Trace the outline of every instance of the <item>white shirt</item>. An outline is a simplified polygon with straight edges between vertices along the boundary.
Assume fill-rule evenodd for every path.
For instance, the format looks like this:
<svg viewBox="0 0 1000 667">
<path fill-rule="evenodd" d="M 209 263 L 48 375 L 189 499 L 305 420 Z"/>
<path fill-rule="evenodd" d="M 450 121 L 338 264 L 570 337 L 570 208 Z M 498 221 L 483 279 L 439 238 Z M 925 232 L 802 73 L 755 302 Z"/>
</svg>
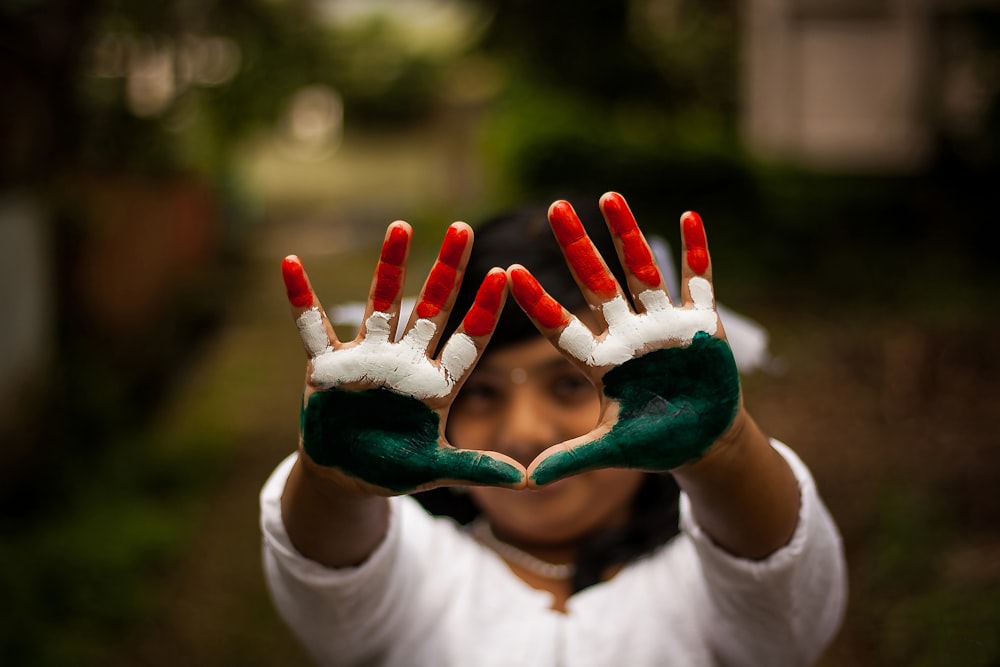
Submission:
<svg viewBox="0 0 1000 667">
<path fill-rule="evenodd" d="M 717 665 L 777 667 L 813 664 L 839 628 L 846 603 L 845 565 L 839 533 L 817 493 L 809 470 L 787 446 L 772 442 L 794 470 L 802 493 L 799 523 L 790 543 L 761 562 L 735 558 L 714 545 L 694 521 L 688 498 L 681 494 L 681 534 L 647 557 L 625 567 L 614 578 L 581 591 L 569 598 L 566 614 L 551 610 L 551 595 L 522 583 L 496 554 L 474 540 L 449 519 L 432 517 L 410 496 L 392 498 L 389 525 L 384 540 L 364 563 L 354 568 L 330 569 L 303 557 L 292 546 L 281 519 L 280 498 L 295 455 L 281 463 L 260 492 L 264 561 L 268 584 L 279 613 L 320 665 L 375 665 L 391 667 L 519 667 L 702 666 Z"/>
</svg>

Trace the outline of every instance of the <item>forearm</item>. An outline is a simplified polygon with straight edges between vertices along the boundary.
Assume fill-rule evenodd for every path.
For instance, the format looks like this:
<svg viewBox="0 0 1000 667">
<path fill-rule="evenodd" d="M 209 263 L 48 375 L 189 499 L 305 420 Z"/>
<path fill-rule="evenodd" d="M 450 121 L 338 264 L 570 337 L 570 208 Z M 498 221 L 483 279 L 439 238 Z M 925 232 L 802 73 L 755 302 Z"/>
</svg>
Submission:
<svg viewBox="0 0 1000 667">
<path fill-rule="evenodd" d="M 732 427 L 702 459 L 673 471 L 680 486 L 690 498 L 695 517 L 703 529 L 718 545 L 736 556 L 752 559 L 764 558 L 789 542 L 796 528 L 800 502 L 798 482 L 787 463 L 771 446 L 768 439 L 745 410 L 741 408 Z"/>
<path fill-rule="evenodd" d="M 384 538 L 388 524 L 389 505 L 387 498 L 357 493 L 343 489 L 331 480 L 310 469 L 301 453 L 290 474 L 281 497 L 281 512 L 286 531 L 295 548 L 305 557 L 328 567 L 335 568 L 355 566 L 365 561 Z"/>
</svg>

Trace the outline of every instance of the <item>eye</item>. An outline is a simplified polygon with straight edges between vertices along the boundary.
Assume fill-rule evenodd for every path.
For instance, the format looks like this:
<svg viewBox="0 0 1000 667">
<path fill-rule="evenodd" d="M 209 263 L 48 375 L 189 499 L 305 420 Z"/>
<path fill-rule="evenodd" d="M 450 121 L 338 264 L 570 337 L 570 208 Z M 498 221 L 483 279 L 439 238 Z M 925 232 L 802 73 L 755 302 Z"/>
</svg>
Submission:
<svg viewBox="0 0 1000 667">
<path fill-rule="evenodd" d="M 500 404 L 504 397 L 503 392 L 497 383 L 472 376 L 463 386 L 456 398 L 453 407 L 471 414 L 479 414 L 491 412 Z"/>
<path fill-rule="evenodd" d="M 560 402 L 571 405 L 575 405 L 592 400 L 596 397 L 596 389 L 585 376 L 577 372 L 567 372 L 553 377 L 549 384 L 549 392 Z"/>
</svg>

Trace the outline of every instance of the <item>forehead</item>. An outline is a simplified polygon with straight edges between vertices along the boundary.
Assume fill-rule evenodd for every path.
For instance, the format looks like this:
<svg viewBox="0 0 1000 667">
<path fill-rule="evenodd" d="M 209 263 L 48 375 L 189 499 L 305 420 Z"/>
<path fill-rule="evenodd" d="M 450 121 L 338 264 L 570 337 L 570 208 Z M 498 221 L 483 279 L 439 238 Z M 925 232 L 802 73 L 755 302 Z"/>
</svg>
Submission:
<svg viewBox="0 0 1000 667">
<path fill-rule="evenodd" d="M 487 352 L 476 367 L 475 372 L 496 373 L 507 374 L 516 369 L 522 369 L 526 372 L 531 373 L 548 370 L 573 369 L 572 365 L 551 343 L 539 336 L 530 340 L 505 346 L 496 350 L 491 350 L 487 347 Z"/>
</svg>

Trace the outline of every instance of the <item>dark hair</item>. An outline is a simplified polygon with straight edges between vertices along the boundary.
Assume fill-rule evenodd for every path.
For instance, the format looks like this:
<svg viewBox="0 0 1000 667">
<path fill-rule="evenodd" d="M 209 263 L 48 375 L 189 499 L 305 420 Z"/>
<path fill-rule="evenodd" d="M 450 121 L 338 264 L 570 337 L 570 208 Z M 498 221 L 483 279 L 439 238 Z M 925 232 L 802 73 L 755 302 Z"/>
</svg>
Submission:
<svg viewBox="0 0 1000 667">
<path fill-rule="evenodd" d="M 475 242 L 463 282 L 442 340 L 453 332 L 470 306 L 484 276 L 493 267 L 505 268 L 514 263 L 522 264 L 531 271 L 545 289 L 570 311 L 579 311 L 587 305 L 567 266 L 547 221 L 547 206 L 528 206 L 491 218 L 475 228 Z M 634 498 L 630 519 L 624 526 L 592 535 L 581 548 L 576 564 L 576 573 L 571 583 L 575 592 L 599 582 L 607 568 L 637 560 L 678 534 L 678 488 L 671 474 L 646 474 L 643 484 Z M 595 202 L 573 205 L 584 226 L 620 284 L 625 284 L 624 274 L 617 259 L 615 247 Z M 508 298 L 487 352 L 538 336 L 538 331 L 512 298 Z M 480 512 L 468 496 L 444 488 L 414 495 L 430 512 L 451 517 L 463 524 L 472 521 Z"/>
</svg>

